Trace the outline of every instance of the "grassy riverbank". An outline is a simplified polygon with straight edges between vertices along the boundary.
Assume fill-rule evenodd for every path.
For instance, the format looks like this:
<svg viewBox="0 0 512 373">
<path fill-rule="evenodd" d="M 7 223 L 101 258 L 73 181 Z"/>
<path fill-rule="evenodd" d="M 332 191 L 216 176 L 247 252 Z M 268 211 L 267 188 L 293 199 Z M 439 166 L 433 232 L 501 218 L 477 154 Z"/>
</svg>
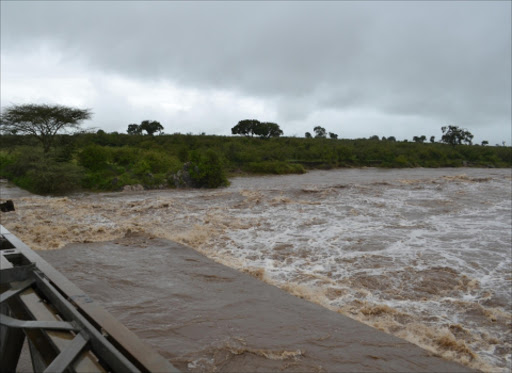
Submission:
<svg viewBox="0 0 512 373">
<path fill-rule="evenodd" d="M 310 169 L 325 169 L 341 167 L 379 167 L 394 168 L 417 167 L 512 167 L 512 147 L 468 145 L 453 146 L 439 143 L 421 143 L 366 139 L 277 138 L 265 139 L 246 137 L 194 135 L 183 135 L 179 134 L 155 136 L 129 135 L 100 132 L 95 134 L 58 135 L 56 148 L 46 155 L 33 138 L 26 136 L 3 135 L 0 153 L 0 177 L 9 179 L 19 186 L 35 193 L 64 193 L 81 189 L 110 191 L 121 190 L 127 185 L 141 185 L 145 188 L 190 187 L 205 187 L 214 188 L 227 185 L 229 176 L 243 174 L 274 174 L 303 173 Z"/>
</svg>

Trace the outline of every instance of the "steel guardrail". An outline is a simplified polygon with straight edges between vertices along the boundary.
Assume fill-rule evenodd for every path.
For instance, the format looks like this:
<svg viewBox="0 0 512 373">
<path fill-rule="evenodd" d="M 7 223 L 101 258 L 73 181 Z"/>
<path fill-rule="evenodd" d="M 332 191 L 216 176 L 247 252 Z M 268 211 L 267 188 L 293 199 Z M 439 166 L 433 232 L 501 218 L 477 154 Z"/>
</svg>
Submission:
<svg viewBox="0 0 512 373">
<path fill-rule="evenodd" d="M 0 224 L 0 364 L 3 373 L 16 371 L 23 344 L 27 339 L 33 371 L 64 372 L 179 372 L 172 364 L 156 352 L 82 291 L 4 227 Z"/>
</svg>

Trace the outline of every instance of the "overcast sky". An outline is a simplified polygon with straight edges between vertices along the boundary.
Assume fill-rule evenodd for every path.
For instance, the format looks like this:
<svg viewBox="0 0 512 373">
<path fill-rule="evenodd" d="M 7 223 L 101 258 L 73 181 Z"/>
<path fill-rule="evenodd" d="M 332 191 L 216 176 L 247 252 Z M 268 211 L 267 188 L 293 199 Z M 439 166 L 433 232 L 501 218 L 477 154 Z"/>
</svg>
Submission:
<svg viewBox="0 0 512 373">
<path fill-rule="evenodd" d="M 119 1 L 27 2 L 1 1 L 1 106 L 28 103 L 54 103 L 92 109 L 95 116 L 83 126 L 124 133 L 128 125 L 147 119 L 161 121 L 166 133 L 201 133 L 225 135 L 242 119 L 278 122 L 286 136 L 299 136 L 319 125 L 343 138 L 394 136 L 398 139 L 410 139 L 417 135 L 441 137 L 441 125 L 456 125 L 472 131 L 476 142 L 511 143 L 512 99 L 511 1 L 421 1 L 237 2 Z"/>
</svg>

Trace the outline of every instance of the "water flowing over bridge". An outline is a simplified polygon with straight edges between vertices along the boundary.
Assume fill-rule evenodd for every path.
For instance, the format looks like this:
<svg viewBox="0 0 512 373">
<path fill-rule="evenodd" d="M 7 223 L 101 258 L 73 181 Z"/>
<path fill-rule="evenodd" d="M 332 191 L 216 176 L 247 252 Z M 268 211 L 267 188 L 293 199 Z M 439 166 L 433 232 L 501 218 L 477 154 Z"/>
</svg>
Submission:
<svg viewBox="0 0 512 373">
<path fill-rule="evenodd" d="M 35 372 L 179 372 L 174 366 L 144 343 L 135 335 L 16 237 L 0 225 L 0 365 L 3 372 L 16 372 L 25 340 L 28 345 L 32 367 Z"/>
<path fill-rule="evenodd" d="M 43 259 L 0 224 L 0 365 L 2 372 L 26 371 L 19 364 L 26 364 L 29 356 L 34 372 L 179 372 L 176 367 L 183 371 L 309 371 L 344 372 L 362 371 L 413 372 L 473 372 L 470 368 L 443 359 L 410 343 L 294 296 L 245 274 L 214 262 L 192 249 L 168 240 L 151 239 L 151 255 L 142 255 L 145 237 L 128 237 L 118 240 L 121 244 L 108 243 L 80 244 L 86 249 L 64 252 L 52 251 L 42 252 Z M 114 301 L 120 292 L 131 302 L 142 292 L 157 290 L 169 312 L 154 314 L 150 306 L 130 327 L 139 332 L 151 328 L 160 332 L 146 335 L 153 346 L 158 345 L 163 356 L 157 353 L 69 280 L 74 278 L 71 271 L 80 272 L 80 268 L 72 269 L 71 262 L 62 261 L 62 274 L 45 261 L 53 256 L 78 258 L 85 252 L 94 252 L 81 265 L 91 269 L 106 263 L 113 257 L 124 257 L 125 272 L 108 270 L 111 275 L 106 282 L 116 283 L 116 278 L 149 266 L 154 268 L 150 280 L 134 277 L 129 287 L 116 289 L 108 294 Z M 153 326 L 148 325 L 148 317 L 155 320 Z M 173 281 L 168 281 L 171 272 Z"/>
</svg>

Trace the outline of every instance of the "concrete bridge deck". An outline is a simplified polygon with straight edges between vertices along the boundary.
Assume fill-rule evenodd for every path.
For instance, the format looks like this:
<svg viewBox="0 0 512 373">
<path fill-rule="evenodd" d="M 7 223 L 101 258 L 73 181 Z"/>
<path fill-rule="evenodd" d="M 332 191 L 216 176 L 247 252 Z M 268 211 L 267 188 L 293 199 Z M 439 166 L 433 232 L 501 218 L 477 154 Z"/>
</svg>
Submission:
<svg viewBox="0 0 512 373">
<path fill-rule="evenodd" d="M 151 372 L 162 371 L 177 372 L 176 368 L 152 349 L 132 332 L 119 322 L 60 273 L 51 266 L 15 236 L 0 225 L 0 365 L 2 372 L 120 372 Z"/>
<path fill-rule="evenodd" d="M 468 372 L 473 370 L 453 362 L 447 361 L 412 344 L 314 304 L 298 298 L 245 274 L 219 264 L 189 248 L 170 241 L 139 236 L 131 236 L 116 241 L 101 243 L 73 244 L 59 250 L 38 253 L 87 293 L 182 371 L 266 372 Z"/>
</svg>

